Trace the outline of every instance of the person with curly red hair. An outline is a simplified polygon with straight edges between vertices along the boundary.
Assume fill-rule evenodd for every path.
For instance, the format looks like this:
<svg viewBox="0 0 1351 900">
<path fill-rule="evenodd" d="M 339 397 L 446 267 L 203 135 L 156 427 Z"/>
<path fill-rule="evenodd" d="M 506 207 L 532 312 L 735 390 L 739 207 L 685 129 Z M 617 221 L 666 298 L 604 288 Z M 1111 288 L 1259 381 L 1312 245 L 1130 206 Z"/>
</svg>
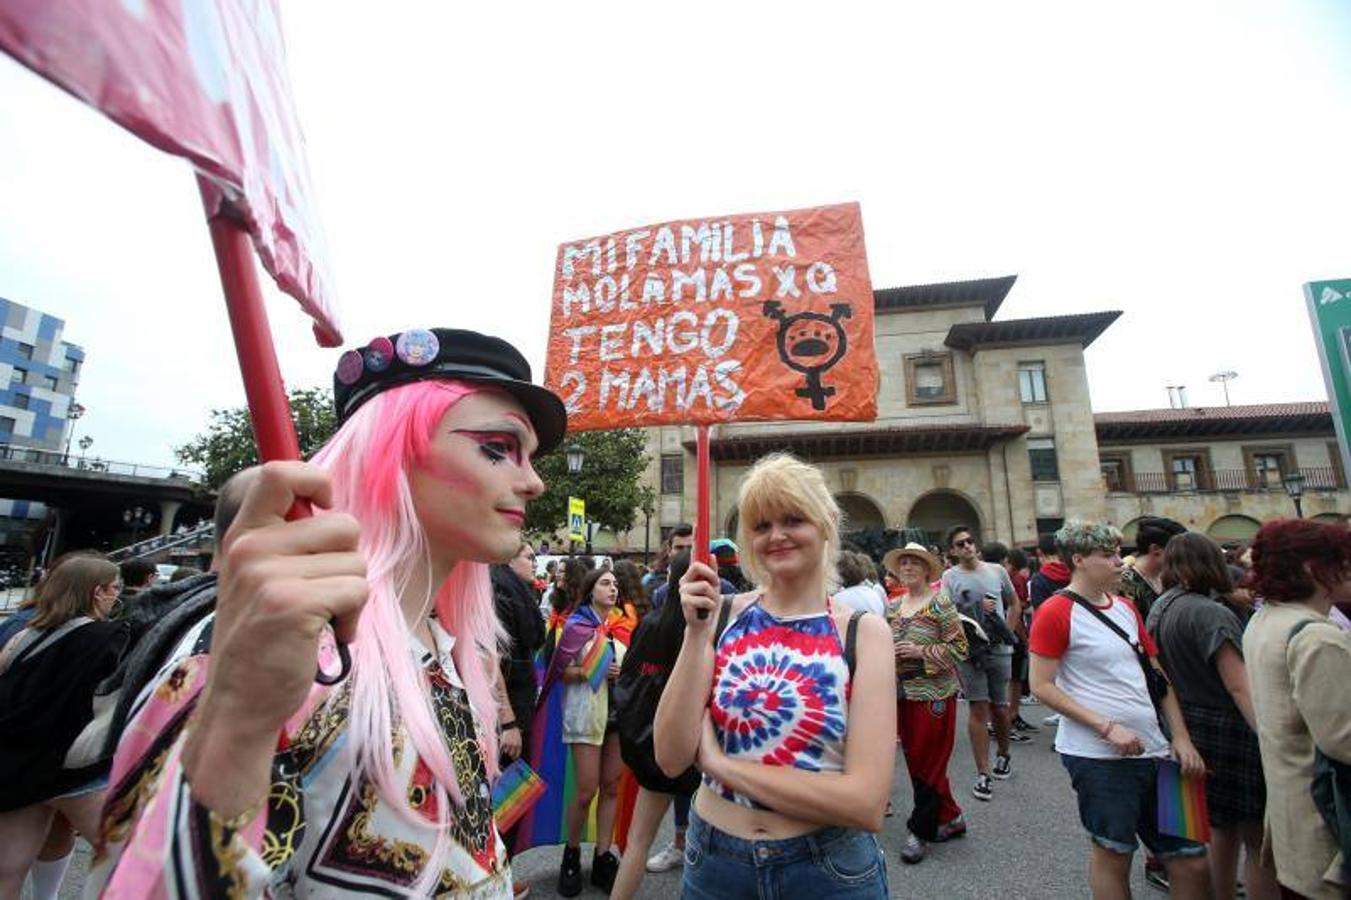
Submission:
<svg viewBox="0 0 1351 900">
<path fill-rule="evenodd" d="M 1332 900 L 1343 897 L 1351 882 L 1335 838 L 1316 809 L 1310 790 L 1314 774 L 1315 747 L 1335 761 L 1351 764 L 1351 698 L 1345 688 L 1351 681 L 1351 638 L 1328 620 L 1333 604 L 1351 601 L 1351 532 L 1345 524 L 1286 519 L 1265 524 L 1252 543 L 1253 587 L 1265 603 L 1246 628 L 1243 646 L 1268 793 L 1264 840 L 1273 850 L 1277 878 L 1287 895 Z"/>
</svg>

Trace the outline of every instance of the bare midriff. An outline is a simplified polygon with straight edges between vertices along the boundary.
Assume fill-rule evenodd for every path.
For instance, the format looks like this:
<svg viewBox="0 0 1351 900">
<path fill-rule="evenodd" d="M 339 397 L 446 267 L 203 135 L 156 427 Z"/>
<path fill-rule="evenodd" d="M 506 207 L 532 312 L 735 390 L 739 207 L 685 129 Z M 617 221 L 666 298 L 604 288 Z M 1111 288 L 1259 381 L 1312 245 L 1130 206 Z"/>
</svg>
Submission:
<svg viewBox="0 0 1351 900">
<path fill-rule="evenodd" d="M 822 826 L 785 816 L 767 809 L 755 809 L 744 807 L 723 798 L 702 784 L 694 797 L 694 807 L 700 818 L 710 825 L 727 834 L 745 840 L 780 840 L 798 837 L 817 830 Z"/>
</svg>

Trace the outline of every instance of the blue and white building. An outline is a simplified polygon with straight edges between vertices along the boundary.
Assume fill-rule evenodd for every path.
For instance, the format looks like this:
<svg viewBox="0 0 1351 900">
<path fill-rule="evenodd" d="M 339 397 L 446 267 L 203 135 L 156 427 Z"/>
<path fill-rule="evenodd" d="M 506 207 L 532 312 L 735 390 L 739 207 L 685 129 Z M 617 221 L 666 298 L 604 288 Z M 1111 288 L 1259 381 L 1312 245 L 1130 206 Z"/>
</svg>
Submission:
<svg viewBox="0 0 1351 900">
<path fill-rule="evenodd" d="M 66 453 L 79 410 L 74 397 L 85 359 L 83 348 L 63 340 L 64 320 L 0 297 L 0 395 L 0 446 Z M 16 532 L 23 531 L 47 515 L 45 504 L 23 500 L 0 499 L 0 543 L 9 543 L 18 538 Z M 76 416 L 70 415 L 73 407 L 77 409 Z"/>
</svg>

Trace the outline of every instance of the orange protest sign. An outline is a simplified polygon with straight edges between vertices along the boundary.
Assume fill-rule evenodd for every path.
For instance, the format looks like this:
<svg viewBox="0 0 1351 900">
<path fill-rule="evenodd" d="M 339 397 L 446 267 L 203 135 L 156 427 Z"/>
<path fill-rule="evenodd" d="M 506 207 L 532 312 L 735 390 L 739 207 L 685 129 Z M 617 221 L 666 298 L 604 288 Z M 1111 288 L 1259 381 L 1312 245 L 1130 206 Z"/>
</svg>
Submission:
<svg viewBox="0 0 1351 900">
<path fill-rule="evenodd" d="M 843 205 L 672 222 L 561 244 L 556 267 L 545 382 L 567 403 L 571 430 L 776 419 L 874 420 L 878 375 L 873 336 L 873 303 L 859 205 Z"/>
</svg>

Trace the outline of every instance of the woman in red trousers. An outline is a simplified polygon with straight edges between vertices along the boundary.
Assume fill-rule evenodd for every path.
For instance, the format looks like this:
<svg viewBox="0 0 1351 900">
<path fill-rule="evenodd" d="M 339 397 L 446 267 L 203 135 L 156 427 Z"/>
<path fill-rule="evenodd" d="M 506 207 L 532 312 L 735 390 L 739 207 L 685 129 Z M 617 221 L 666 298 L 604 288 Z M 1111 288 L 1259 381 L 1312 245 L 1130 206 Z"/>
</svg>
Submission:
<svg viewBox="0 0 1351 900">
<path fill-rule="evenodd" d="M 924 860 L 928 843 L 945 841 L 965 834 L 966 824 L 951 791 L 947 770 L 954 744 L 957 716 L 957 662 L 967 656 L 967 643 L 958 612 L 948 596 L 932 586 L 943 570 L 938 558 L 915 542 L 889 552 L 884 559 L 885 568 L 899 580 L 904 592 L 888 604 L 888 619 L 891 624 L 897 669 L 897 730 L 913 786 L 914 809 L 907 823 L 908 836 L 900 857 L 910 865 Z"/>
</svg>

